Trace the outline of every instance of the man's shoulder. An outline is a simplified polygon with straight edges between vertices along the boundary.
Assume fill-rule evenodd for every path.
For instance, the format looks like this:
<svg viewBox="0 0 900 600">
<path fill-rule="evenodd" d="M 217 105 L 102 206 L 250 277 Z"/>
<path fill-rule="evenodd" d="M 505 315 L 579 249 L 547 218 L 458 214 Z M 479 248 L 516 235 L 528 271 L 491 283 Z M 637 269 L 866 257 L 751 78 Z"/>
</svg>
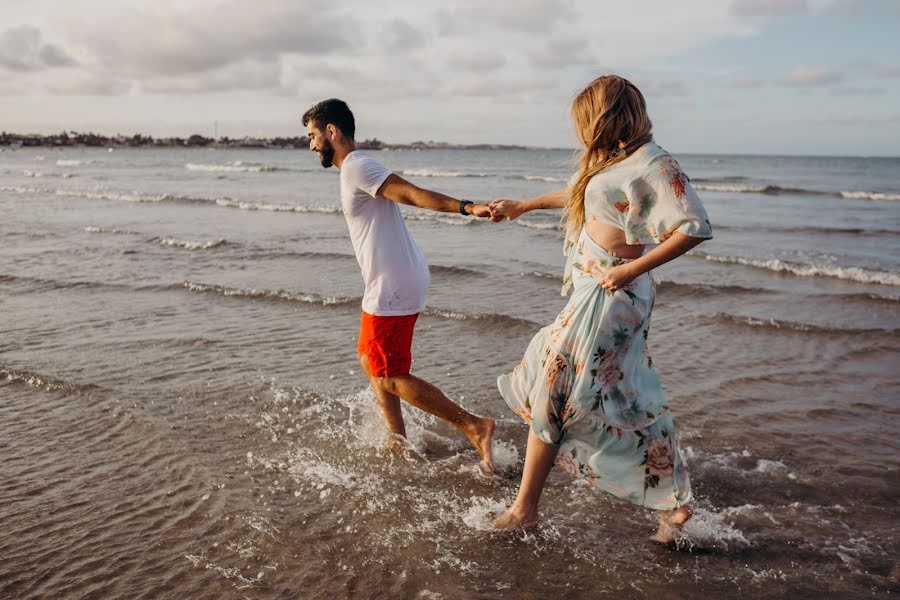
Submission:
<svg viewBox="0 0 900 600">
<path fill-rule="evenodd" d="M 355 151 L 345 157 L 341 167 L 341 181 L 342 189 L 358 189 L 373 197 L 377 195 L 377 191 L 390 174 L 390 170 L 374 159 L 366 155 Z"/>
<path fill-rule="evenodd" d="M 353 151 L 344 158 L 344 165 L 352 166 L 356 168 L 360 168 L 373 166 L 384 167 L 381 163 L 367 154 L 357 151 Z"/>
<path fill-rule="evenodd" d="M 374 171 L 380 171 L 385 170 L 384 166 L 372 157 L 357 151 L 355 151 L 345 157 L 344 161 L 341 167 L 341 174 L 342 178 L 363 176 Z"/>
</svg>

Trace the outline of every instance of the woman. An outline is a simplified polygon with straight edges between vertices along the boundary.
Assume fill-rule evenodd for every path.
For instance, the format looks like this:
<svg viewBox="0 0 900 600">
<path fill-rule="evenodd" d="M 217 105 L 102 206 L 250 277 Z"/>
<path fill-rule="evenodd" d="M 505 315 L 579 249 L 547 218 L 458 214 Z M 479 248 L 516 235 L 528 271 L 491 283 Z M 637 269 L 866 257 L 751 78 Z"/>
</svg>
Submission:
<svg viewBox="0 0 900 600">
<path fill-rule="evenodd" d="M 493 219 L 513 219 L 530 210 L 564 208 L 566 264 L 562 295 L 575 288 L 570 300 L 556 320 L 533 337 L 520 364 L 512 373 L 498 377 L 499 390 L 510 407 L 530 424 L 523 476 L 516 500 L 493 524 L 499 529 L 531 528 L 538 523 L 538 500 L 553 463 L 600 490 L 660 512 L 658 529 L 651 539 L 664 544 L 674 540 L 676 531 L 690 518 L 690 484 L 674 423 L 646 345 L 656 289 L 649 270 L 680 256 L 713 234 L 705 210 L 677 162 L 654 142 L 643 96 L 631 82 L 611 74 L 596 79 L 575 98 L 571 113 L 578 138 L 584 148 L 578 173 L 570 180 L 568 188 L 520 202 L 499 200 L 492 203 Z M 645 253 L 646 244 L 659 244 Z"/>
</svg>

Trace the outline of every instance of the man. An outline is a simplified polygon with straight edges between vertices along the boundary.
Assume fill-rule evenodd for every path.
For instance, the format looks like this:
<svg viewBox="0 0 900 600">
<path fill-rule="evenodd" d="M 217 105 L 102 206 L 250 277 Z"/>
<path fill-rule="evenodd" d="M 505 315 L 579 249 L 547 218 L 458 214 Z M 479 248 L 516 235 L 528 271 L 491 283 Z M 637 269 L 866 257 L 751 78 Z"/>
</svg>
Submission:
<svg viewBox="0 0 900 600">
<path fill-rule="evenodd" d="M 452 424 L 466 435 L 479 454 L 483 471 L 492 469 L 491 443 L 495 425 L 494 420 L 473 415 L 451 401 L 435 386 L 410 374 L 412 336 L 417 315 L 423 310 L 430 277 L 427 264 L 405 225 L 399 207 L 404 204 L 442 212 L 453 212 L 490 218 L 490 208 L 485 204 L 476 204 L 417 187 L 393 173 L 373 159 L 355 150 L 355 120 L 347 104 L 340 100 L 330 98 L 311 107 L 302 117 L 303 125 L 307 127 L 311 150 L 317 152 L 323 167 L 336 166 L 340 172 L 342 209 L 348 224 L 352 243 L 365 282 L 358 352 L 359 362 L 373 389 L 392 437 L 389 446 L 396 451 L 405 432 L 400 403 L 401 399 Z"/>
</svg>

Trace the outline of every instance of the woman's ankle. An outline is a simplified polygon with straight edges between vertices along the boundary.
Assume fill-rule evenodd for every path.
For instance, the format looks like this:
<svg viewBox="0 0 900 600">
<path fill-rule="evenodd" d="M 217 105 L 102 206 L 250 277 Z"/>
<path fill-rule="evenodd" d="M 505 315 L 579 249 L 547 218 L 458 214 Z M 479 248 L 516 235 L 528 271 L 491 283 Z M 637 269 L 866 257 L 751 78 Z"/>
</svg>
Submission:
<svg viewBox="0 0 900 600">
<path fill-rule="evenodd" d="M 537 502 L 521 502 L 517 500 L 509 507 L 508 511 L 513 514 L 520 517 L 525 518 L 536 516 L 538 513 L 538 509 Z"/>
</svg>

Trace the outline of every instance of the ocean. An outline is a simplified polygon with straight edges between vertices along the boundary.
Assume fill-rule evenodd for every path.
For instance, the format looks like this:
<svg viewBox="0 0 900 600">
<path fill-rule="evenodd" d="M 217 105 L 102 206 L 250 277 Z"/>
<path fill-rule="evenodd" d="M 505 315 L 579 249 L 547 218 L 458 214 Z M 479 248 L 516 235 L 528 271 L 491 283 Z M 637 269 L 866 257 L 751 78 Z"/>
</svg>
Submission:
<svg viewBox="0 0 900 600">
<path fill-rule="evenodd" d="M 395 599 L 682 598 L 888 598 L 900 592 L 900 452 L 900 159 L 675 154 L 704 200 L 717 237 L 653 273 L 659 287 L 650 342 L 689 461 L 696 511 L 677 549 L 651 544 L 656 515 L 552 473 L 542 499 L 543 525 L 530 532 L 497 533 L 485 523 L 515 498 L 528 430 L 506 407 L 495 387 L 496 376 L 515 367 L 533 333 L 553 319 L 566 301 L 559 294 L 564 259 L 556 211 L 497 224 L 403 207 L 408 227 L 431 265 L 428 308 L 417 323 L 413 370 L 471 411 L 496 419 L 497 477 L 480 476 L 474 451 L 455 429 L 413 408 L 405 411 L 412 450 L 408 459 L 384 453 L 385 429 L 355 358 L 362 284 L 339 205 L 339 176 L 306 150 L 25 148 L 0 151 L 0 598 L 384 598 Z M 372 151 L 377 159 L 417 184 L 468 199 L 525 198 L 562 187 L 573 171 L 571 151 Z"/>
</svg>

